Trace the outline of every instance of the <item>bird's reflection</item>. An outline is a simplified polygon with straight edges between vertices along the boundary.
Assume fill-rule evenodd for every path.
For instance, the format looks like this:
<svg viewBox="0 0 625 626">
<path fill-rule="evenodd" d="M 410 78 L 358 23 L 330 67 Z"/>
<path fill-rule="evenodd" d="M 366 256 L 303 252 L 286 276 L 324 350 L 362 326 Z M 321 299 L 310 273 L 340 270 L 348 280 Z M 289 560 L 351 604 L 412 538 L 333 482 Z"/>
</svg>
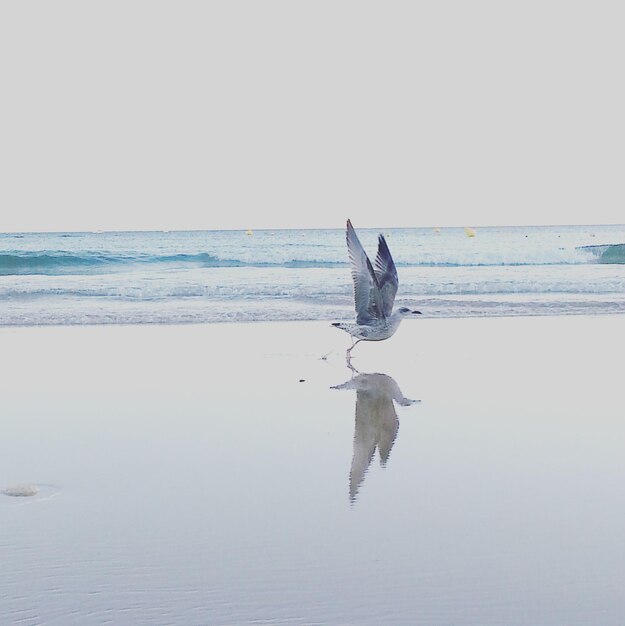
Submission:
<svg viewBox="0 0 625 626">
<path fill-rule="evenodd" d="M 395 380 L 390 376 L 380 373 L 359 373 L 350 380 L 340 385 L 331 388 L 336 389 L 356 389 L 355 427 L 352 463 L 350 473 L 349 487 L 350 501 L 354 502 L 377 447 L 382 467 L 386 464 L 398 433 L 399 423 L 394 402 L 402 406 L 408 406 L 420 401 L 408 399 L 404 396 Z"/>
</svg>

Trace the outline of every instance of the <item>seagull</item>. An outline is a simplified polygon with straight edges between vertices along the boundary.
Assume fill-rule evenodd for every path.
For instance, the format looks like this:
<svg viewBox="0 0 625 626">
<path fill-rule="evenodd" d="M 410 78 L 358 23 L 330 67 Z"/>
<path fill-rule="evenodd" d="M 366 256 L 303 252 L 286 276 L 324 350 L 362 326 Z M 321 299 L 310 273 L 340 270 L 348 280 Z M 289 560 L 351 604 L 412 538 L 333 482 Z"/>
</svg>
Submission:
<svg viewBox="0 0 625 626">
<path fill-rule="evenodd" d="M 346 238 L 351 267 L 351 272 L 354 285 L 354 294 L 356 317 L 356 323 L 335 322 L 332 325 L 349 333 L 352 338 L 352 346 L 346 351 L 346 360 L 350 362 L 352 349 L 361 341 L 379 341 L 387 339 L 395 333 L 404 317 L 421 314 L 404 306 L 393 312 L 393 306 L 398 287 L 397 270 L 383 235 L 379 233 L 377 257 L 373 266 L 358 238 L 350 220 L 347 223 Z"/>
</svg>

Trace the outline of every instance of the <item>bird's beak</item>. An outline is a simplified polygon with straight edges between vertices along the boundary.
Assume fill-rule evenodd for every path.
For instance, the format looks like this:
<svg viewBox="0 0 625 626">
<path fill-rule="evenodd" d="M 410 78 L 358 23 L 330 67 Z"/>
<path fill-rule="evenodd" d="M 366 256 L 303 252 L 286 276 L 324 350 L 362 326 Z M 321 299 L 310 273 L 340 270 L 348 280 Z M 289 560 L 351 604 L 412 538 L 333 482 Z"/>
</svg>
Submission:
<svg viewBox="0 0 625 626">
<path fill-rule="evenodd" d="M 416 314 L 414 315 L 419 314 L 420 316 L 421 312 L 416 310 L 411 312 L 413 313 L 411 314 Z"/>
</svg>

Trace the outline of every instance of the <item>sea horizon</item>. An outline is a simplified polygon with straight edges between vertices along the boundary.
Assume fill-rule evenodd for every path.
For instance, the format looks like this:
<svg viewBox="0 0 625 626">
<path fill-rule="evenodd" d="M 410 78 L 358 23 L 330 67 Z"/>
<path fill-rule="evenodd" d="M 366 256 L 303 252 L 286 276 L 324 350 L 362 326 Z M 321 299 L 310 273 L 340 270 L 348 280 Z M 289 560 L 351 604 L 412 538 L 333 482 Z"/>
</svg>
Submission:
<svg viewBox="0 0 625 626">
<path fill-rule="evenodd" d="M 10 230 L 0 231 L 0 235 L 28 235 L 33 234 L 42 235 L 49 234 L 53 235 L 66 234 L 105 234 L 128 233 L 184 233 L 207 232 L 238 232 L 250 230 L 254 232 L 269 231 L 307 231 L 344 230 L 344 225 L 336 226 L 274 227 L 256 226 L 252 223 L 246 226 L 222 228 L 124 228 L 83 229 L 33 230 Z M 532 229 L 543 228 L 572 227 L 616 227 L 625 226 L 625 222 L 577 222 L 573 223 L 557 222 L 541 224 L 535 223 L 519 223 L 515 224 L 503 223 L 499 224 L 493 223 L 485 224 L 468 222 L 464 224 L 444 225 L 434 223 L 427 225 L 416 226 L 394 225 L 360 226 L 356 224 L 358 230 L 384 230 L 459 229 L 470 228 L 475 229 L 528 228 Z"/>
</svg>

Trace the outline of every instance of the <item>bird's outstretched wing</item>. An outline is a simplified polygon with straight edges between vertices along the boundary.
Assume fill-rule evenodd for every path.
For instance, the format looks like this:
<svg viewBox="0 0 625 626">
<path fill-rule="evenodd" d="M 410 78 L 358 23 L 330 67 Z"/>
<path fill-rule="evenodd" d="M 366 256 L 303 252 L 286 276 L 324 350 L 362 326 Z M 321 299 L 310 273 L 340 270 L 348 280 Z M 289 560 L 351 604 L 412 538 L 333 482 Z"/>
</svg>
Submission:
<svg viewBox="0 0 625 626">
<path fill-rule="evenodd" d="M 383 314 L 387 317 L 391 315 L 395 298 L 398 288 L 398 279 L 397 270 L 384 237 L 381 233 L 378 239 L 378 249 L 375 261 L 375 273 L 381 297 Z"/>
<path fill-rule="evenodd" d="M 366 325 L 385 318 L 384 308 L 378 278 L 374 269 L 356 234 L 350 220 L 348 220 L 346 236 L 348 251 L 351 264 L 351 270 L 354 287 L 354 294 L 357 323 Z"/>
</svg>

